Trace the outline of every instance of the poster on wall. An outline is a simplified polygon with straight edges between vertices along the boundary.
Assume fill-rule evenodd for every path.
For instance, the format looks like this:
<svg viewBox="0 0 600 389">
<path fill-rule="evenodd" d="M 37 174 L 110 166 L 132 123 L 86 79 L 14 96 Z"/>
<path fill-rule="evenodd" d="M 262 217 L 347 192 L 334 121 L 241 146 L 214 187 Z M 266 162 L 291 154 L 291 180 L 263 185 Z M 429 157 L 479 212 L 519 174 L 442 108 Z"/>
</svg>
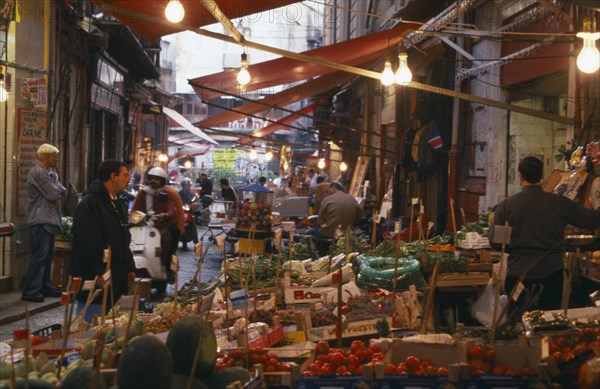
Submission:
<svg viewBox="0 0 600 389">
<path fill-rule="evenodd" d="M 37 160 L 37 150 L 40 145 L 46 142 L 46 111 L 22 108 L 18 110 L 18 147 L 17 151 L 18 159 L 17 184 L 16 182 L 17 196 L 16 202 L 17 208 L 17 215 L 21 216 L 26 214 L 27 200 L 27 177 L 32 167 Z"/>
<path fill-rule="evenodd" d="M 32 104 L 33 108 L 40 109 L 45 109 L 47 105 L 47 83 L 46 79 L 42 78 L 21 78 L 21 84 L 20 82 L 21 91 L 21 95 L 23 100 Z"/>
</svg>

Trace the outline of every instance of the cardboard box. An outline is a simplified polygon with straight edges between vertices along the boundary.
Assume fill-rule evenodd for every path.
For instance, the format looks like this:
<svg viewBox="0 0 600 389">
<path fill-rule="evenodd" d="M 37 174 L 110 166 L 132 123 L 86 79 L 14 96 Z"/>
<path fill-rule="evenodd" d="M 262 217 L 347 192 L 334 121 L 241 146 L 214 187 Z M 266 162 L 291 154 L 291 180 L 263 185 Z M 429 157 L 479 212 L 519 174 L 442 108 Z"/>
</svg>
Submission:
<svg viewBox="0 0 600 389">
<path fill-rule="evenodd" d="M 370 335 L 374 335 L 377 334 L 376 322 L 381 319 L 373 319 L 371 320 L 359 321 L 350 323 L 343 328 L 342 337 L 346 338 Z M 336 325 L 331 325 L 329 326 L 317 327 L 311 328 L 306 330 L 308 340 L 314 342 L 325 340 L 336 339 Z M 392 326 L 392 322 L 391 318 L 386 318 L 390 327 Z"/>
<path fill-rule="evenodd" d="M 549 340 L 547 336 L 537 337 L 527 337 L 523 336 L 517 341 L 499 341 L 494 344 L 494 349 L 496 352 L 496 360 L 504 364 L 508 367 L 517 371 L 526 365 L 528 365 L 537 370 L 539 365 L 543 358 L 549 356 Z"/>
<path fill-rule="evenodd" d="M 467 363 L 467 350 L 474 345 L 474 341 L 457 341 L 452 344 L 438 343 L 420 343 L 403 341 L 402 339 L 396 339 L 392 345 L 391 352 L 391 363 L 396 364 L 402 362 L 409 356 L 414 356 L 420 359 L 428 358 L 431 359 L 435 366 L 440 366 L 447 367 L 451 364 L 456 363 Z"/>
<path fill-rule="evenodd" d="M 284 292 L 284 297 L 286 304 L 306 304 L 318 302 L 325 303 L 325 298 L 328 293 L 336 289 L 329 287 L 310 287 L 306 288 L 300 287 L 287 287 L 286 285 Z"/>
</svg>

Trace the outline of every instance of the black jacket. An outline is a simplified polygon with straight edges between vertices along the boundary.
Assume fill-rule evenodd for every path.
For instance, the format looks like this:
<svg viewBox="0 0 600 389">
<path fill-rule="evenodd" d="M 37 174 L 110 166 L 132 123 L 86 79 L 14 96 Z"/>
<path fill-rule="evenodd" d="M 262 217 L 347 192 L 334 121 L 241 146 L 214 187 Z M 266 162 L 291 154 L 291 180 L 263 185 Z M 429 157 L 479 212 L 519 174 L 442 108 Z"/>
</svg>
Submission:
<svg viewBox="0 0 600 389">
<path fill-rule="evenodd" d="M 70 263 L 70 274 L 77 277 L 81 277 L 85 280 L 92 280 L 96 275 L 101 276 L 106 272 L 106 265 L 103 261 L 104 250 L 110 246 L 111 252 L 111 270 L 114 302 L 118 301 L 121 296 L 128 293 L 128 273 L 136 271 L 132 253 L 130 249 L 131 236 L 127 224 L 127 213 L 119 201 L 116 209 L 112 204 L 109 193 L 101 181 L 97 180 L 92 183 L 76 210 L 72 229 L 73 235 L 73 242 Z M 79 296 L 79 301 L 84 301 L 87 296 L 87 292 Z M 107 306 L 111 306 L 110 297 Z"/>
</svg>

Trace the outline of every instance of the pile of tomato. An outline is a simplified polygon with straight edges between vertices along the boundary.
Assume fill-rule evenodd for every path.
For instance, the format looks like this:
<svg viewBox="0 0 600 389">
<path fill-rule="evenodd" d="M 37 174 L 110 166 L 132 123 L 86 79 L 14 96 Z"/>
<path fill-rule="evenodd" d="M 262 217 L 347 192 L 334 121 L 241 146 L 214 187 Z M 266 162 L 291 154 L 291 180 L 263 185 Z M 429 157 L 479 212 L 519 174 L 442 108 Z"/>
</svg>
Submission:
<svg viewBox="0 0 600 389">
<path fill-rule="evenodd" d="M 600 356 L 600 328 L 581 328 L 573 336 L 555 336 L 551 338 L 549 348 L 550 358 L 558 364 L 572 361 L 576 358 L 586 354 L 591 357 L 595 354 L 589 353 L 590 349 L 595 352 L 597 356 Z"/>
<path fill-rule="evenodd" d="M 217 363 L 214 370 L 218 371 L 228 367 L 237 366 L 249 368 L 257 364 L 263 365 L 263 372 L 292 372 L 292 364 L 284 363 L 280 362 L 278 355 L 270 353 L 266 350 L 260 347 L 249 347 L 247 356 L 245 349 L 232 349 L 225 352 L 219 352 Z"/>
<path fill-rule="evenodd" d="M 427 376 L 448 376 L 448 371 L 446 367 L 435 367 L 430 358 L 425 358 L 422 360 L 414 356 L 407 356 L 405 360 L 397 365 L 389 364 L 384 368 L 384 375 L 404 375 Z"/>
<path fill-rule="evenodd" d="M 303 373 L 304 376 L 337 375 L 362 375 L 363 365 L 370 363 L 374 366 L 378 362 L 384 361 L 385 355 L 385 351 L 380 349 L 377 345 L 366 346 L 363 341 L 357 340 L 352 342 L 349 351 L 337 348 L 330 348 L 329 344 L 325 341 L 321 341 L 317 343 L 315 351 L 316 359 L 307 368 Z"/>
<path fill-rule="evenodd" d="M 485 348 L 482 346 L 477 345 L 472 347 L 468 351 L 468 363 L 471 374 L 475 376 L 480 375 L 485 375 L 516 376 L 532 376 L 536 375 L 535 370 L 530 366 L 526 364 L 517 371 L 508 367 L 502 363 L 496 360 L 496 352 L 491 348 Z"/>
</svg>

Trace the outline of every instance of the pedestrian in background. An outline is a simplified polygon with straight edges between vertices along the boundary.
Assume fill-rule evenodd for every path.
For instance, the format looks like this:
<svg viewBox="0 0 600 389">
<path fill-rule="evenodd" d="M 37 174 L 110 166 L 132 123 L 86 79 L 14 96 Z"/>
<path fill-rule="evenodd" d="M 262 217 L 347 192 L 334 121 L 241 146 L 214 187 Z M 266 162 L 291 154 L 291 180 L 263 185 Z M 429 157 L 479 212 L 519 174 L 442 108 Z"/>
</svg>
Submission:
<svg viewBox="0 0 600 389">
<path fill-rule="evenodd" d="M 49 144 L 42 144 L 37 151 L 38 162 L 36 161 L 27 178 L 28 190 L 27 194 L 29 202 L 27 210 L 28 222 L 31 226 L 32 242 L 32 251 L 26 275 L 23 283 L 22 300 L 32 302 L 43 302 L 45 297 L 59 297 L 61 293 L 53 288 L 50 278 L 51 266 L 54 255 L 55 235 L 62 232 L 62 222 L 60 208 L 60 199 L 66 194 L 66 189 L 60 182 L 56 171 L 59 149 Z"/>
<path fill-rule="evenodd" d="M 229 202 L 229 206 L 226 205 L 226 210 L 228 219 L 233 219 L 235 215 L 237 209 L 238 199 L 235 189 L 230 185 L 228 179 L 224 178 L 220 180 L 221 194 L 224 201 Z"/>
<path fill-rule="evenodd" d="M 100 164 L 97 180 L 93 181 L 76 210 L 72 229 L 73 233 L 73 243 L 70 261 L 70 275 L 77 277 L 81 277 L 85 280 L 92 280 L 97 276 L 102 284 L 102 276 L 106 271 L 106 263 L 104 263 L 104 250 L 110 248 L 111 254 L 111 276 L 113 301 L 108 301 L 108 307 L 117 302 L 122 295 L 128 294 L 129 281 L 135 280 L 135 265 L 130 247 L 131 237 L 128 226 L 128 217 L 122 203 L 118 201 L 117 195 L 126 190 L 130 180 L 129 172 L 125 163 L 117 160 L 106 160 Z M 94 314 L 99 314 L 101 306 L 101 296 L 99 296 L 87 310 L 85 320 L 91 322 Z M 87 293 L 81 293 L 78 297 L 79 308 L 82 309 L 87 297 Z"/>
</svg>

